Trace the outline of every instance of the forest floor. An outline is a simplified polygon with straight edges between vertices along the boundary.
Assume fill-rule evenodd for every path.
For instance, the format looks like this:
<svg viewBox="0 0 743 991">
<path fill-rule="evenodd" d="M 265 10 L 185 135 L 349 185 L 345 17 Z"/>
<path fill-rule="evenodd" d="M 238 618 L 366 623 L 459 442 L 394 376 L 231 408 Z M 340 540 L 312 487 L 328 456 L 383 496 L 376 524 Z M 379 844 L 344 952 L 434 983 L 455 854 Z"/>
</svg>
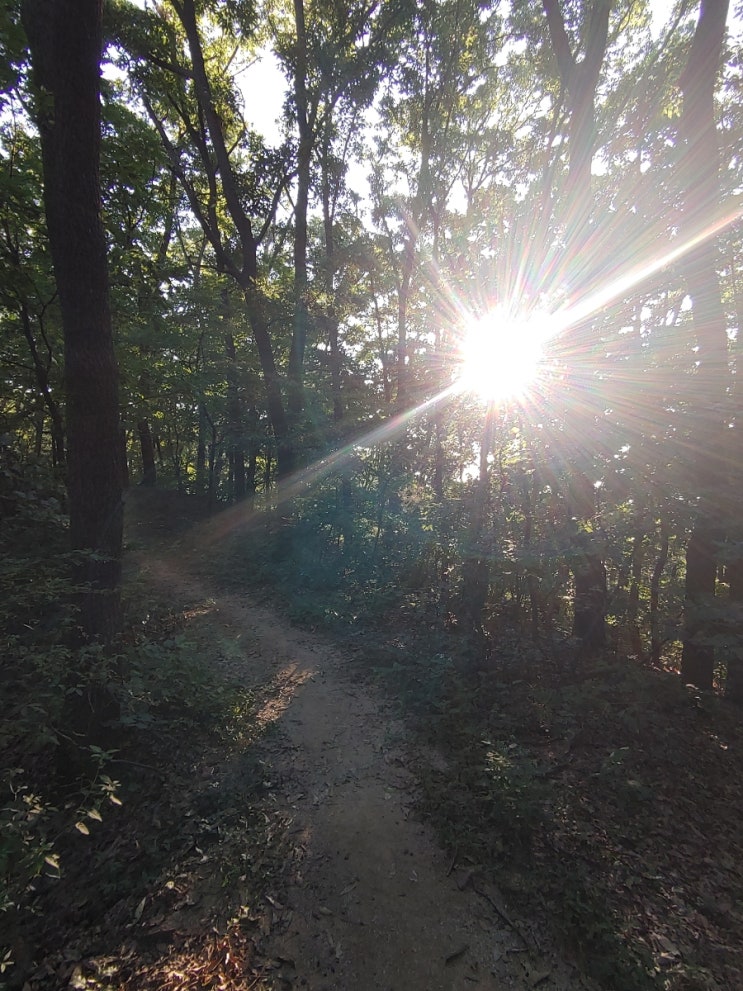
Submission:
<svg viewBox="0 0 743 991">
<path fill-rule="evenodd" d="M 417 742 L 380 691 L 360 674 L 359 660 L 316 633 L 297 630 L 268 605 L 215 588 L 200 566 L 206 542 L 177 541 L 183 525 L 171 507 L 154 514 L 146 497 L 129 509 L 128 583 L 138 598 L 168 612 L 172 638 L 187 637 L 188 648 L 230 691 L 224 717 L 231 732 L 215 735 L 187 722 L 163 741 L 153 725 L 150 752 L 138 753 L 136 761 L 114 760 L 110 770 L 120 772 L 122 806 L 105 815 L 92 834 L 64 844 L 62 879 L 39 884 L 38 919 L 22 929 L 13 946 L 13 962 L 0 986 L 35 991 L 63 988 L 138 991 L 277 991 L 284 988 L 311 991 L 552 991 L 593 987 L 556 950 L 543 925 L 512 916 L 497 888 L 471 864 L 459 862 L 439 846 L 432 831 L 417 815 L 420 766 L 435 766 L 445 759 Z"/>
<path fill-rule="evenodd" d="M 206 794 L 225 814 L 225 804 L 234 801 L 231 817 L 245 797 L 233 783 L 258 761 L 263 779 L 260 808 L 281 825 L 283 862 L 261 907 L 251 907 L 250 917 L 263 931 L 256 963 L 233 986 L 305 988 L 314 991 L 494 991 L 510 989 L 586 987 L 574 968 L 539 950 L 546 934 L 510 918 L 498 891 L 470 868 L 456 866 L 414 812 L 417 796 L 416 765 L 436 755 L 423 755 L 380 694 L 358 678 L 358 662 L 316 634 L 294 630 L 275 611 L 244 596 L 227 595 L 182 570 L 178 558 L 156 558 L 144 564 L 151 579 L 164 585 L 192 617 L 200 641 L 215 646 L 214 661 L 232 681 L 242 680 L 263 700 L 255 715 L 264 732 L 259 740 L 199 769 L 199 779 L 208 781 Z M 211 912 L 200 923 L 208 929 L 238 912 L 241 864 L 254 858 L 248 838 L 232 834 L 217 856 L 223 864 L 233 857 L 233 878 L 222 884 L 217 902 L 195 898 Z M 214 874 L 207 865 L 200 871 L 209 886 Z M 203 783 L 193 800 L 203 804 Z M 232 645 L 220 655 L 218 645 Z"/>
<path fill-rule="evenodd" d="M 63 988 L 127 991 L 285 991 L 501 991 L 663 988 L 675 991 L 733 991 L 741 986 L 743 739 L 735 714 L 658 679 L 625 685 L 616 669 L 572 682 L 564 669 L 553 683 L 499 673 L 487 731 L 458 717 L 466 703 L 448 694 L 445 717 L 410 721 L 389 687 L 368 677 L 375 660 L 371 643 L 335 642 L 316 632 L 295 628 L 263 598 L 215 584 L 213 561 L 223 552 L 228 516 L 193 524 L 172 495 L 135 493 L 128 508 L 127 586 L 148 630 L 183 652 L 184 666 L 167 668 L 174 709 L 139 733 L 140 746 L 108 767 L 121 781 L 121 805 L 90 831 L 61 842 L 63 877 L 39 881 L 35 918 L 20 928 L 11 947 L 15 966 L 0 976 L 0 988 L 46 991 Z M 203 692 L 214 726 L 179 711 L 178 692 Z M 493 693 L 483 681 L 479 707 L 491 707 Z M 420 689 L 413 657 L 403 667 Z M 483 753 L 497 786 L 483 780 Z"/>
<path fill-rule="evenodd" d="M 251 716 L 256 728 L 220 755 L 209 754 L 197 769 L 190 805 L 208 809 L 219 846 L 180 887 L 180 898 L 192 903 L 188 930 L 222 937 L 224 957 L 203 961 L 203 954 L 178 951 L 173 914 L 153 900 L 139 916 L 136 925 L 172 934 L 166 955 L 138 969 L 127 981 L 127 988 L 205 987 L 203 971 L 221 974 L 215 988 L 300 988 L 314 991 L 488 991 L 590 988 L 590 984 L 549 945 L 548 933 L 510 915 L 498 890 L 469 865 L 461 866 L 438 845 L 432 831 L 414 812 L 420 794 L 416 769 L 444 758 L 417 743 L 375 685 L 361 677 L 359 658 L 344 652 L 319 634 L 295 629 L 274 609 L 245 595 L 227 594 L 212 583 L 199 566 L 202 550 L 137 554 L 140 574 L 179 609 L 190 626 L 189 635 L 209 650 L 217 674 L 248 689 L 255 701 Z M 248 798 L 272 828 L 261 835 L 258 850 L 251 849 L 251 833 L 219 828 L 222 820 L 234 821 L 246 799 L 245 776 L 254 795 Z M 261 880 L 261 902 L 251 904 L 243 864 L 260 861 L 268 841 L 274 870 Z M 226 961 L 237 932 L 250 934 L 230 962 Z M 162 978 L 178 970 L 172 985 Z"/>
</svg>

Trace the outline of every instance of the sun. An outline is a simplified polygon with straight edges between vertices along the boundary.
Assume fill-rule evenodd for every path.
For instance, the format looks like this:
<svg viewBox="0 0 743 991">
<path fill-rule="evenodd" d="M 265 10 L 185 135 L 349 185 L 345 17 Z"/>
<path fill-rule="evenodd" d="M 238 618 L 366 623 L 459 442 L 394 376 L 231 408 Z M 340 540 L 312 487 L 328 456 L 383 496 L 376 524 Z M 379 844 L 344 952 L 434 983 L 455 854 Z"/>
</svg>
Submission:
<svg viewBox="0 0 743 991">
<path fill-rule="evenodd" d="M 458 348 L 460 365 L 457 384 L 460 391 L 474 394 L 484 402 L 498 402 L 524 397 L 535 384 L 544 364 L 544 346 L 550 334 L 548 317 L 532 315 L 527 319 L 514 318 L 498 311 L 493 311 L 467 324 Z"/>
</svg>

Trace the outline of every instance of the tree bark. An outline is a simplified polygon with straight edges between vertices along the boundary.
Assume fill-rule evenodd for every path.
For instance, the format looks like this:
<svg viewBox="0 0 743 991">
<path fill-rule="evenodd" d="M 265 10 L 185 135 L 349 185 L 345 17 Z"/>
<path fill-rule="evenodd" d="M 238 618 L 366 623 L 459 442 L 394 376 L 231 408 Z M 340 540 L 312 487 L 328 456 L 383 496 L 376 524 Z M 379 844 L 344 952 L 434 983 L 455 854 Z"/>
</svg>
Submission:
<svg viewBox="0 0 743 991">
<path fill-rule="evenodd" d="M 697 516 L 687 550 L 684 633 L 681 673 L 686 683 L 709 689 L 713 684 L 715 656 L 713 647 L 703 642 L 704 614 L 716 593 L 716 562 L 721 534 L 720 521 L 723 510 L 720 500 L 725 484 L 725 424 L 720 409 L 725 397 L 729 374 L 726 323 L 719 280 L 716 241 L 705 239 L 687 258 L 685 267 L 698 349 L 695 376 L 697 392 L 690 437 L 694 452 L 693 482 Z M 700 234 L 719 208 L 719 153 L 715 119 L 714 94 L 721 58 L 728 7 L 728 0 L 701 0 L 699 17 L 687 64 L 681 79 L 684 106 L 679 128 L 684 151 L 679 170 L 684 199 L 683 235 L 691 241 Z"/>
<path fill-rule="evenodd" d="M 563 89 L 567 93 L 570 112 L 568 136 L 569 169 L 563 211 L 566 246 L 562 272 L 557 275 L 566 281 L 575 297 L 585 292 L 587 287 L 576 282 L 574 271 L 584 271 L 583 264 L 578 265 L 581 253 L 591 234 L 590 218 L 593 207 L 591 164 L 595 148 L 595 96 L 608 40 L 608 24 L 613 0 L 596 0 L 586 15 L 584 57 L 578 61 L 571 49 L 559 0 L 542 0 Z M 575 593 L 573 635 L 581 638 L 588 647 L 602 647 L 606 639 L 605 621 L 607 598 L 606 572 L 601 554 L 596 550 L 591 536 L 581 530 L 581 525 L 590 521 L 594 514 L 591 480 L 577 467 L 570 486 L 582 492 L 574 512 L 575 533 L 572 560 Z"/>
<path fill-rule="evenodd" d="M 84 569 L 78 577 L 88 581 L 91 590 L 84 595 L 80 620 L 85 636 L 109 641 L 120 627 L 119 591 L 123 517 L 122 494 L 124 461 L 119 422 L 118 375 L 112 336 L 105 238 L 101 218 L 99 171 L 100 131 L 101 0 L 23 0 L 23 20 L 30 46 L 36 91 L 36 109 L 42 149 L 45 206 L 51 251 L 59 294 L 64 336 L 69 499 L 72 547 L 86 553 Z"/>
<path fill-rule="evenodd" d="M 307 89 L 307 41 L 303 0 L 294 0 L 296 39 L 296 61 L 294 81 L 295 106 L 299 136 L 297 152 L 297 195 L 295 207 L 294 259 L 294 328 L 288 366 L 288 407 L 292 429 L 298 432 L 304 409 L 304 360 L 309 320 L 308 305 L 307 234 L 307 222 L 310 182 L 310 168 L 313 143 L 313 122 L 310 118 Z"/>
</svg>

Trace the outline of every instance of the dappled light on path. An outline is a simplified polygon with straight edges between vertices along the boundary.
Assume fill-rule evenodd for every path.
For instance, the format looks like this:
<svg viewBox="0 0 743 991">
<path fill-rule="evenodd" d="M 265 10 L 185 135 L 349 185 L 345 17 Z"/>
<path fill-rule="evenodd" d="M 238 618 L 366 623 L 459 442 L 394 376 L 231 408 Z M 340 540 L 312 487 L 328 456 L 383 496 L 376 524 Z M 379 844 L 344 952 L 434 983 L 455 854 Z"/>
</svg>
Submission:
<svg viewBox="0 0 743 991">
<path fill-rule="evenodd" d="M 315 671 L 301 666 L 295 663 L 286 666 L 277 673 L 268 686 L 267 691 L 267 699 L 256 714 L 256 719 L 260 727 L 265 728 L 280 719 L 292 702 L 297 690 L 314 677 Z"/>
</svg>

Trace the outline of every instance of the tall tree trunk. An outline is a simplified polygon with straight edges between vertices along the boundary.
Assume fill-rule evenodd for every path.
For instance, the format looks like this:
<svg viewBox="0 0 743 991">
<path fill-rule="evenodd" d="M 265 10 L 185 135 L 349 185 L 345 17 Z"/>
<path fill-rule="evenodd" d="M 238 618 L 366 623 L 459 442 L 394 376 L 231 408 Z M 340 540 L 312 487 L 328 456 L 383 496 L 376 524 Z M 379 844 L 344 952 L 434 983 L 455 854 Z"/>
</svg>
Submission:
<svg viewBox="0 0 743 991">
<path fill-rule="evenodd" d="M 662 641 L 660 623 L 660 586 L 664 570 L 667 564 L 669 553 L 669 526 L 664 516 L 660 519 L 660 548 L 652 572 L 650 584 L 649 618 L 651 639 L 650 654 L 651 663 L 656 666 L 660 663 L 663 642 Z"/>
<path fill-rule="evenodd" d="M 173 0 L 187 38 L 192 63 L 194 87 L 202 114 L 207 126 L 214 157 L 206 150 L 203 164 L 215 184 L 218 174 L 227 211 L 234 225 L 240 254 L 240 264 L 233 262 L 218 224 L 202 210 L 193 188 L 181 171 L 180 176 L 190 201 L 217 256 L 219 266 L 237 282 L 243 292 L 248 316 L 259 356 L 266 391 L 268 416 L 276 439 L 278 477 L 284 478 L 292 474 L 296 466 L 296 448 L 285 409 L 272 341 L 258 284 L 257 254 L 260 238 L 255 235 L 251 218 L 246 211 L 240 182 L 234 170 L 221 119 L 214 103 L 200 37 L 194 0 Z M 169 151 L 176 170 L 179 156 L 170 142 L 161 122 L 156 121 L 160 135 Z"/>
<path fill-rule="evenodd" d="M 307 219 L 310 183 L 310 168 L 313 143 L 313 123 L 310 119 L 307 89 L 307 43 L 304 4 L 303 0 L 294 0 L 296 39 L 296 61 L 294 73 L 295 106 L 299 136 L 297 155 L 297 197 L 295 207 L 294 262 L 294 328 L 288 366 L 288 406 L 292 428 L 295 432 L 299 429 L 304 408 L 304 396 L 303 373 L 308 324 Z"/>
<path fill-rule="evenodd" d="M 67 400 L 68 482 L 72 546 L 89 554 L 81 577 L 90 583 L 90 592 L 85 595 L 80 620 L 85 635 L 109 641 L 120 626 L 120 583 L 123 515 L 122 494 L 124 457 L 121 442 L 118 399 L 118 375 L 112 336 L 105 238 L 101 220 L 99 169 L 100 133 L 101 0 L 23 0 L 23 21 L 30 44 L 37 96 L 37 118 L 41 139 L 44 182 L 44 199 L 52 257 L 59 294 L 65 343 L 65 377 Z"/>
<path fill-rule="evenodd" d="M 142 464 L 142 474 L 141 485 L 148 487 L 154 487 L 156 484 L 157 476 L 155 456 L 155 449 L 148 418 L 144 417 L 137 421 L 137 429 L 140 445 Z"/>
<path fill-rule="evenodd" d="M 553 50 L 557 63 L 563 88 L 567 94 L 570 112 L 568 139 L 569 164 L 566 193 L 563 204 L 563 218 L 566 242 L 562 275 L 576 297 L 587 289 L 576 280 L 575 271 L 580 271 L 578 261 L 591 233 L 590 219 L 593 207 L 591 164 L 595 148 L 595 97 L 608 39 L 608 26 L 612 0 L 597 0 L 588 10 L 584 27 L 584 57 L 578 61 L 571 49 L 559 0 L 543 0 Z M 588 493 L 577 500 L 572 566 L 575 591 L 573 635 L 581 638 L 587 647 L 602 647 L 606 638 L 605 622 L 607 598 L 606 573 L 601 554 L 588 526 L 594 513 L 590 479 L 578 468 L 570 487 Z"/>
<path fill-rule="evenodd" d="M 697 366 L 694 373 L 697 390 L 691 432 L 694 454 L 694 494 L 697 498 L 696 518 L 687 550 L 683 649 L 681 671 L 684 681 L 706 689 L 712 688 L 715 660 L 713 647 L 704 642 L 705 611 L 715 597 L 718 544 L 723 536 L 720 525 L 723 508 L 719 499 L 725 487 L 725 424 L 719 407 L 724 401 L 729 378 L 726 321 L 718 275 L 718 254 L 715 240 L 706 240 L 688 256 L 685 267 L 697 345 Z M 728 0 L 701 0 L 699 17 L 687 64 L 682 77 L 683 111 L 679 127 L 684 151 L 679 169 L 684 199 L 683 235 L 691 241 L 705 228 L 719 208 L 719 156 L 714 107 L 714 91 L 721 60 L 728 6 Z"/>
</svg>

